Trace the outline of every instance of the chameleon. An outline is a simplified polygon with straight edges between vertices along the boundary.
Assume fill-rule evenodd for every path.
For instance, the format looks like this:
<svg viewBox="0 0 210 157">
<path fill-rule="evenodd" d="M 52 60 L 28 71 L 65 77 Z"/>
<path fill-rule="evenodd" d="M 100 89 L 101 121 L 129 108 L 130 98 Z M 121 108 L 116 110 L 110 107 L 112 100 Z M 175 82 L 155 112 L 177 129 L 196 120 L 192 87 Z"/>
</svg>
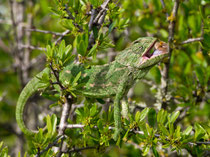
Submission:
<svg viewBox="0 0 210 157">
<path fill-rule="evenodd" d="M 82 64 L 70 64 L 63 68 L 63 70 L 59 72 L 59 80 L 65 87 L 65 83 L 73 79 L 80 73 L 82 73 L 78 81 L 78 84 L 83 84 L 80 88 L 76 89 L 77 94 L 80 94 L 88 98 L 102 98 L 113 97 L 114 103 L 114 124 L 115 126 L 114 139 L 118 138 L 122 129 L 121 126 L 121 117 L 120 100 L 126 95 L 128 91 L 134 83 L 143 78 L 151 68 L 161 61 L 162 59 L 167 57 L 168 55 L 167 43 L 163 42 L 162 41 L 158 42 L 157 38 L 151 37 L 141 37 L 131 43 L 131 45 L 122 51 L 118 53 L 114 61 L 108 64 L 100 65 L 94 65 L 87 68 Z M 18 99 L 16 109 L 16 117 L 17 123 L 23 133 L 29 136 L 32 136 L 37 133 L 37 131 L 33 131 L 27 128 L 24 122 L 24 118 L 23 117 L 25 105 L 30 96 L 31 96 L 41 88 L 42 84 L 39 79 L 45 74 L 49 75 L 50 69 L 51 68 L 47 67 L 45 69 L 36 75 L 33 79 L 29 81 L 22 91 Z"/>
</svg>

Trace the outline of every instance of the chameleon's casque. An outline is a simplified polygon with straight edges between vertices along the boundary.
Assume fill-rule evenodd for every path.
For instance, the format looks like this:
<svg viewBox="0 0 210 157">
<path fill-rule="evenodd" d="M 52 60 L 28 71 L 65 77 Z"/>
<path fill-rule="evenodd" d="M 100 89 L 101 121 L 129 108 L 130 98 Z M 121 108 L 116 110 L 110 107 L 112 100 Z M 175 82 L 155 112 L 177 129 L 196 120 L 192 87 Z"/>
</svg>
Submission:
<svg viewBox="0 0 210 157">
<path fill-rule="evenodd" d="M 114 97 L 114 108 L 115 132 L 114 139 L 118 138 L 120 134 L 121 126 L 120 101 L 127 92 L 132 85 L 138 80 L 144 77 L 151 67 L 158 63 L 165 57 L 168 55 L 167 44 L 163 42 L 157 42 L 157 39 L 152 37 L 143 37 L 145 38 L 140 38 L 135 41 L 127 48 L 121 52 L 118 53 L 115 60 L 109 64 L 104 65 L 92 66 L 87 69 L 83 65 L 71 64 L 67 66 L 61 71 L 59 75 L 59 79 L 64 86 L 66 86 L 68 81 L 72 81 L 77 75 L 81 71 L 81 76 L 78 81 L 79 84 L 83 84 L 83 87 L 77 89 L 75 93 L 83 95 L 86 97 L 97 98 Z M 32 135 L 37 132 L 29 130 L 24 124 L 23 115 L 24 107 L 29 97 L 36 92 L 42 85 L 38 78 L 41 78 L 43 74 L 49 74 L 50 68 L 46 68 L 41 72 L 28 83 L 21 93 L 18 100 L 16 110 L 16 119 L 19 126 L 22 131 L 27 135 Z"/>
</svg>

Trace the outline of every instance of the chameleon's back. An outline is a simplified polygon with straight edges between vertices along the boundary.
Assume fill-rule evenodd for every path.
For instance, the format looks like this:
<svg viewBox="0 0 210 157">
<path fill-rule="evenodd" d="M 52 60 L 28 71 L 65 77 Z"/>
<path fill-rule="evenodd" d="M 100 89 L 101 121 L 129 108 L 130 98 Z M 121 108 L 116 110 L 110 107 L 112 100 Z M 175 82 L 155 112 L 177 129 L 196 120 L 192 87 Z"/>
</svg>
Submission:
<svg viewBox="0 0 210 157">
<path fill-rule="evenodd" d="M 95 97 L 97 98 L 113 96 L 115 95 L 119 84 L 122 79 L 123 75 L 125 75 L 129 73 L 129 69 L 126 67 L 116 62 L 112 62 L 111 64 L 107 64 L 102 66 L 90 66 L 92 67 L 86 69 L 83 65 L 76 65 L 72 64 L 72 65 L 66 67 L 63 71 L 60 76 L 62 82 L 65 83 L 65 81 L 72 81 L 76 77 L 79 72 L 81 72 L 81 75 L 79 81 L 78 79 L 78 84 L 82 84 L 82 88 L 81 86 L 77 91 L 79 93 L 89 97 Z"/>
</svg>

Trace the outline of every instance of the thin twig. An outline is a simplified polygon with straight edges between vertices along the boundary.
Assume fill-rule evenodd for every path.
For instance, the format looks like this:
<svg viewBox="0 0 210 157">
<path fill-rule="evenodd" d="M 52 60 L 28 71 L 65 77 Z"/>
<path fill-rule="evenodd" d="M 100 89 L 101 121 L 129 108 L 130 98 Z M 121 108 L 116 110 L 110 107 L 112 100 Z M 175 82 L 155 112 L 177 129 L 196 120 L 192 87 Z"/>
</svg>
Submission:
<svg viewBox="0 0 210 157">
<path fill-rule="evenodd" d="M 74 152 L 78 152 L 89 149 L 97 149 L 97 147 L 91 146 L 87 146 L 89 147 L 78 148 L 74 148 L 71 150 L 64 151 L 61 153 L 69 153 L 69 154 Z"/>
<path fill-rule="evenodd" d="M 198 37 L 200 38 L 191 38 L 186 40 L 180 43 L 182 44 L 186 44 L 194 42 L 202 41 L 203 39 L 203 37 Z"/>
<path fill-rule="evenodd" d="M 63 38 L 63 37 L 69 33 L 70 33 L 70 30 L 65 30 L 67 31 L 64 31 L 60 37 L 55 41 L 55 45 L 57 45 Z"/>
<path fill-rule="evenodd" d="M 46 48 L 33 46 L 31 45 L 24 45 L 22 44 L 20 45 L 22 49 L 23 48 L 34 50 L 46 51 Z"/>
<path fill-rule="evenodd" d="M 63 36 L 63 33 L 50 31 L 37 29 L 27 28 L 24 30 L 29 31 L 38 32 L 46 34 L 52 34 L 58 36 Z"/>
<path fill-rule="evenodd" d="M 88 26 L 90 32 L 92 29 L 94 19 L 97 13 L 97 10 L 96 9 L 92 9 L 91 14 L 90 20 Z"/>
<path fill-rule="evenodd" d="M 20 45 L 21 48 L 25 48 L 29 49 L 34 50 L 46 51 L 46 48 L 29 45 L 25 45 L 21 44 Z M 55 41 L 55 45 L 57 45 L 59 41 L 61 41 L 63 37 L 69 33 L 70 31 L 71 30 L 67 30 L 65 31 L 59 35 L 60 37 Z"/>
<path fill-rule="evenodd" d="M 81 128 L 81 129 L 85 127 L 85 125 L 81 124 L 68 124 L 67 123 L 66 128 L 70 129 L 77 128 Z M 110 126 L 109 125 L 109 130 L 113 130 L 115 128 Z M 99 128 L 96 126 L 92 127 L 95 128 Z"/>
<path fill-rule="evenodd" d="M 52 63 L 48 64 L 50 65 L 50 68 L 53 73 L 53 75 L 54 75 L 57 82 L 61 89 L 61 90 L 65 90 L 65 88 L 61 83 L 59 78 L 59 74 L 57 72 L 53 67 Z"/>
<path fill-rule="evenodd" d="M 75 27 L 77 27 L 79 32 L 83 32 L 84 31 L 82 27 L 77 23 L 76 24 L 75 19 L 71 13 L 68 8 L 68 7 L 67 3 L 65 6 L 65 10 L 68 15 L 67 19 L 71 19 L 74 21 L 72 22 Z"/>
<path fill-rule="evenodd" d="M 47 147 L 43 150 L 39 152 L 35 155 L 35 157 L 39 157 L 40 156 L 45 152 L 47 151 L 54 146 L 56 146 L 57 145 L 59 140 L 62 139 L 60 140 L 64 139 L 64 136 L 59 136 L 52 142 L 54 143 L 49 143 Z"/>
</svg>

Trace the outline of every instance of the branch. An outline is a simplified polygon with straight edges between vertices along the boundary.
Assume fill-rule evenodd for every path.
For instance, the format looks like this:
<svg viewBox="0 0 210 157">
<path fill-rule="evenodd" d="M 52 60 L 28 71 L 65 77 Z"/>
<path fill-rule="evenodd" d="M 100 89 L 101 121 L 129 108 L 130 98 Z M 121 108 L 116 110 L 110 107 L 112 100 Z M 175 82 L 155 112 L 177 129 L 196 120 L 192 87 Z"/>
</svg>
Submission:
<svg viewBox="0 0 210 157">
<path fill-rule="evenodd" d="M 89 26 L 89 32 L 91 32 L 89 36 L 88 50 L 90 50 L 91 49 L 93 44 L 95 43 L 94 34 L 92 30 L 93 25 L 95 25 L 99 31 L 100 29 L 102 24 L 103 24 L 106 14 L 108 3 L 111 1 L 109 0 L 105 0 L 103 4 L 100 7 L 101 10 L 97 13 L 99 14 L 97 14 L 96 10 L 92 9 L 91 16 L 88 26 Z"/>
<path fill-rule="evenodd" d="M 54 142 L 53 140 L 53 143 L 49 143 L 47 147 L 43 150 L 38 152 L 35 156 L 35 157 L 39 157 L 40 156 L 45 152 L 47 151 L 52 147 L 57 145 L 59 140 L 61 139 L 62 141 L 64 138 L 64 136 L 60 136 L 56 138 Z"/>
<path fill-rule="evenodd" d="M 57 45 L 59 41 L 61 41 L 65 35 L 66 35 L 71 32 L 69 31 L 71 30 L 67 30 L 65 31 L 64 31 L 60 37 L 55 41 L 55 45 Z"/>
<path fill-rule="evenodd" d="M 162 95 L 161 99 L 162 103 L 162 108 L 165 109 L 166 109 L 167 105 L 167 99 L 166 99 L 168 91 L 169 77 L 169 73 L 170 63 L 171 55 L 173 50 L 172 48 L 174 37 L 174 31 L 176 22 L 177 14 L 179 6 L 179 0 L 175 0 L 172 12 L 170 16 L 172 16 L 172 20 L 171 18 L 170 21 L 168 28 L 169 33 L 168 40 L 168 48 L 169 56 L 167 64 L 166 62 L 164 68 L 161 72 L 161 83 Z"/>
<path fill-rule="evenodd" d="M 79 29 L 79 32 L 83 32 L 84 31 L 82 27 L 77 23 L 76 24 L 75 19 L 71 13 L 68 8 L 68 7 L 67 3 L 65 6 L 65 10 L 68 15 L 67 19 L 72 19 L 73 21 L 73 25 Z"/>
<path fill-rule="evenodd" d="M 24 30 L 29 31 L 38 32 L 46 34 L 52 34 L 58 36 L 63 36 L 63 33 L 50 31 L 37 29 L 27 28 Z"/>
<path fill-rule="evenodd" d="M 67 120 L 68 118 L 70 113 L 71 107 L 73 103 L 73 97 L 69 94 L 68 93 L 64 95 L 65 101 L 65 103 L 63 105 L 60 121 L 58 131 L 58 136 L 63 136 L 64 134 L 65 128 L 66 130 Z M 66 90 L 65 89 L 65 88 L 61 83 L 59 79 L 59 75 L 58 71 L 57 71 L 53 68 L 52 61 L 50 64 L 50 67 L 56 80 L 62 91 Z M 61 140 L 61 143 L 58 149 L 58 147 L 55 148 L 55 152 L 58 152 L 57 156 L 60 157 L 62 154 L 62 150 L 63 142 L 65 141 Z"/>
<path fill-rule="evenodd" d="M 75 152 L 79 152 L 83 150 L 92 149 L 97 149 L 97 147 L 91 146 L 87 147 L 81 148 L 74 148 L 71 150 L 64 151 L 61 153 L 70 153 L 68 154 Z"/>
<path fill-rule="evenodd" d="M 20 46 L 21 48 L 25 48 L 29 49 L 34 50 L 46 51 L 46 48 L 40 47 L 29 45 L 25 45 L 21 44 Z M 61 36 L 55 41 L 55 45 L 57 45 L 59 41 L 61 41 L 63 37 L 69 33 L 70 31 L 71 30 L 68 30 L 64 31 L 62 34 L 61 32 L 59 36 Z M 31 28 L 30 30 L 32 30 Z M 51 32 L 50 30 L 49 32 Z"/>
<path fill-rule="evenodd" d="M 203 37 L 198 37 L 200 38 L 191 38 L 186 40 L 180 43 L 182 44 L 186 44 L 194 42 L 201 41 L 203 40 Z"/>
<path fill-rule="evenodd" d="M 20 47 L 23 48 L 34 50 L 46 51 L 46 48 L 40 47 L 29 45 L 25 45 L 21 44 Z"/>
</svg>

